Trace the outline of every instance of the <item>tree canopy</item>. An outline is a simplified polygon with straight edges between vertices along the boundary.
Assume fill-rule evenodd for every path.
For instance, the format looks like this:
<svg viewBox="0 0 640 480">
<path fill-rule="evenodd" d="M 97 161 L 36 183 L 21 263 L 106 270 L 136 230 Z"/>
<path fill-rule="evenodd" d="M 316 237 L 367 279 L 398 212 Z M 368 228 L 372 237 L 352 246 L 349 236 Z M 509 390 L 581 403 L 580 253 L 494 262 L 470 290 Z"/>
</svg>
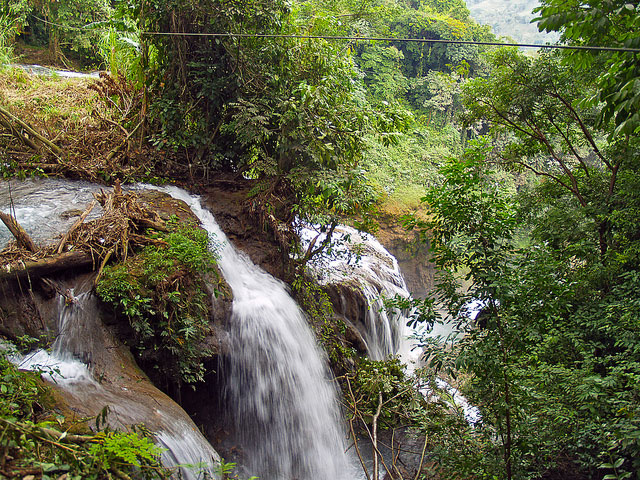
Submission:
<svg viewBox="0 0 640 480">
<path fill-rule="evenodd" d="M 605 1 L 601 0 L 573 1 L 543 0 L 540 7 L 535 10 L 539 15 L 537 19 L 540 30 L 561 32 L 563 40 L 573 44 L 625 48 L 640 48 L 640 13 L 638 5 L 624 0 Z M 606 104 L 601 113 L 603 123 L 613 120 L 616 126 L 615 133 L 629 135 L 640 132 L 640 71 L 639 53 L 630 52 L 608 52 L 600 54 L 576 52 L 567 60 L 585 70 L 597 69 L 598 73 L 598 89 L 592 96 L 585 99 L 591 103 L 600 102 Z"/>
</svg>

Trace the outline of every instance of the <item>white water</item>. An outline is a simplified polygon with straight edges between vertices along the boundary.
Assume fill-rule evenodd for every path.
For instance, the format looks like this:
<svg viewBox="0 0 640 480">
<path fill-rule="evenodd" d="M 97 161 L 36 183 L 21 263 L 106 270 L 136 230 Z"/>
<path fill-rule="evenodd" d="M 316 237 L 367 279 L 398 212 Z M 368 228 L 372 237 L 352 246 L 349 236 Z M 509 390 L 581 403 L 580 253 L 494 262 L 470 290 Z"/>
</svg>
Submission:
<svg viewBox="0 0 640 480">
<path fill-rule="evenodd" d="M 14 214 L 18 222 L 36 243 L 45 243 L 53 241 L 56 236 L 66 232 L 77 219 L 77 215 L 81 214 L 93 199 L 93 193 L 101 191 L 99 186 L 85 182 L 73 182 L 49 179 L 32 179 L 23 181 L 0 181 L 0 208 L 3 212 Z M 0 221 L 0 247 L 14 238 L 4 224 Z M 97 204 L 88 217 L 87 221 L 100 217 L 103 208 Z"/>
<path fill-rule="evenodd" d="M 382 360 L 396 354 L 407 367 L 407 374 L 412 375 L 421 364 L 421 353 L 418 338 L 425 335 L 424 328 L 418 326 L 411 328 L 406 326 L 410 312 L 394 309 L 390 313 L 384 305 L 383 298 L 391 298 L 395 296 L 406 298 L 411 297 L 395 257 L 384 248 L 375 237 L 347 226 L 340 226 L 334 231 L 331 250 L 326 256 L 313 260 L 311 266 L 319 280 L 323 283 L 341 282 L 346 280 L 355 281 L 368 300 L 369 307 L 366 317 L 366 331 L 364 335 L 370 359 Z M 435 380 L 438 388 L 446 393 L 453 407 L 461 409 L 466 419 L 472 424 L 477 422 L 481 417 L 479 410 L 467 402 L 466 398 L 456 389 L 440 378 Z M 309 228 L 301 228 L 301 239 L 307 244 L 318 234 Z M 436 325 L 427 335 L 432 336 L 448 333 L 449 328 Z M 425 386 L 420 388 L 421 393 L 427 398 L 433 397 L 435 393 Z M 469 308 L 477 313 L 478 305 L 474 304 Z M 322 235 L 318 238 L 317 244 L 326 238 Z"/>
<path fill-rule="evenodd" d="M 415 333 L 405 326 L 408 313 L 395 309 L 389 311 L 384 304 L 384 299 L 399 296 L 405 298 L 410 296 L 396 259 L 373 236 L 347 226 L 338 226 L 332 236 L 332 248 L 328 255 L 312 259 L 311 267 L 319 281 L 324 284 L 347 281 L 356 282 L 358 287 L 364 294 L 368 302 L 363 336 L 366 343 L 369 357 L 375 360 L 383 360 L 392 355 L 399 355 L 402 361 L 408 364 L 413 364 L 418 360 L 419 354 L 412 350 L 413 344 L 408 338 Z M 308 243 L 318 234 L 310 228 L 302 228 L 300 232 L 303 243 Z M 317 240 L 317 245 L 325 239 L 323 233 Z"/>
<path fill-rule="evenodd" d="M 227 386 L 238 429 L 241 433 L 249 472 L 265 480 L 326 480 L 353 479 L 356 475 L 349 459 L 343 450 L 345 438 L 341 425 L 335 388 L 331 383 L 324 356 L 316 344 L 303 313 L 288 293 L 284 284 L 253 264 L 249 258 L 235 249 L 218 226 L 210 212 L 203 208 L 198 199 L 175 187 L 169 187 L 162 190 L 187 203 L 217 243 L 218 264 L 234 295 L 230 332 L 231 343 Z"/>
<path fill-rule="evenodd" d="M 57 308 L 58 335 L 50 351 L 40 350 L 21 356 L 14 355 L 12 359 L 20 368 L 38 371 L 49 381 L 56 384 L 82 405 L 99 410 L 104 406 L 110 406 L 109 420 L 114 426 L 125 429 L 134 424 L 153 422 L 152 431 L 160 445 L 167 448 L 162 457 L 163 464 L 168 467 L 205 463 L 205 469 L 179 468 L 181 479 L 196 480 L 206 476 L 215 478 L 213 465 L 219 462 L 219 456 L 181 409 L 160 392 L 144 391 L 145 399 L 118 382 L 101 384 L 90 367 L 94 354 L 105 348 L 96 312 L 96 300 L 91 291 L 91 286 L 80 285 L 78 295 L 71 290 L 65 293 L 74 301 L 69 302 L 59 294 Z M 0 209 L 15 214 L 19 222 L 35 241 L 45 243 L 55 241 L 56 236 L 66 231 L 93 198 L 93 193 L 100 190 L 99 185 L 48 179 L 33 179 L 20 182 L 0 182 Z M 0 223 L 0 247 L 12 238 L 7 229 Z M 95 206 L 88 220 L 98 217 L 102 210 L 100 206 Z M 154 407 L 149 406 L 150 398 L 153 403 Z"/>
<path fill-rule="evenodd" d="M 38 65 L 12 64 L 10 66 L 15 68 L 19 68 L 31 75 L 37 75 L 50 77 L 51 76 L 58 76 L 64 78 L 82 78 L 99 79 L 99 72 L 85 73 L 46 67 Z"/>
<path fill-rule="evenodd" d="M 88 365 L 82 362 L 91 362 L 92 355 L 97 349 L 104 348 L 96 322 L 96 299 L 90 290 L 74 296 L 72 290 L 66 293 L 74 299 L 71 303 L 62 296 L 58 297 L 58 335 L 49 352 L 41 350 L 26 355 L 19 362 L 19 368 L 40 371 L 49 380 L 68 392 L 76 399 L 87 405 L 108 406 L 117 426 L 124 428 L 130 425 L 151 422 L 154 426 L 148 425 L 160 446 L 167 449 L 162 455 L 162 464 L 167 467 L 178 467 L 181 479 L 194 480 L 216 477 L 212 466 L 219 461 L 219 456 L 184 413 L 180 414 L 164 408 L 168 405 L 156 401 L 157 407 L 151 408 L 122 385 L 102 384 L 96 380 Z M 202 465 L 192 469 L 190 465 Z M 83 361 L 75 357 L 81 356 Z"/>
</svg>

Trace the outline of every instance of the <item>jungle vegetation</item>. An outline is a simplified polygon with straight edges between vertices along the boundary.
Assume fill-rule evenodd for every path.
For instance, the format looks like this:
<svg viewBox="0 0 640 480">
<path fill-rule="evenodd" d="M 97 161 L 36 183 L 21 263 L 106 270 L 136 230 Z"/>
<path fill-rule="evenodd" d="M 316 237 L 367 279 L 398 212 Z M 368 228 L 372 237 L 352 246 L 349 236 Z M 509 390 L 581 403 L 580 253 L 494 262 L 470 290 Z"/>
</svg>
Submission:
<svg viewBox="0 0 640 480">
<path fill-rule="evenodd" d="M 171 174 L 202 182 L 223 172 L 257 180 L 253 195 L 257 214 L 286 223 L 298 217 L 329 227 L 347 219 L 364 226 L 378 207 L 402 217 L 407 228 L 417 231 L 440 271 L 438 284 L 426 304 L 422 322 L 447 322 L 455 327 L 451 337 L 422 339 L 429 358 L 423 374 L 432 381 L 437 374 L 459 378 L 462 391 L 482 415 L 473 427 L 455 412 L 433 411 L 408 394 L 408 381 L 396 363 L 361 362 L 351 383 L 362 400 L 356 409 L 365 424 L 381 417 L 386 428 L 407 421 L 424 436 L 430 462 L 422 478 L 545 479 L 640 479 L 640 131 L 640 56 L 637 51 L 564 51 L 534 52 L 466 45 L 299 38 L 295 35 L 360 36 L 487 41 L 496 40 L 488 27 L 476 24 L 462 0 L 267 1 L 167 0 L 71 1 L 0 0 L 0 56 L 6 64 L 17 44 L 46 46 L 53 61 L 108 70 L 119 87 L 102 89 L 102 98 L 120 106 L 121 116 L 109 118 L 127 132 L 124 146 L 103 153 L 125 165 L 141 161 L 135 149 L 148 148 L 162 153 L 163 165 L 172 164 Z M 539 30 L 559 33 L 562 44 L 640 48 L 640 5 L 622 0 L 542 0 L 536 11 Z M 166 175 L 159 165 L 139 165 L 132 175 Z M 214 35 L 228 33 L 284 35 L 277 38 Z"/>
</svg>

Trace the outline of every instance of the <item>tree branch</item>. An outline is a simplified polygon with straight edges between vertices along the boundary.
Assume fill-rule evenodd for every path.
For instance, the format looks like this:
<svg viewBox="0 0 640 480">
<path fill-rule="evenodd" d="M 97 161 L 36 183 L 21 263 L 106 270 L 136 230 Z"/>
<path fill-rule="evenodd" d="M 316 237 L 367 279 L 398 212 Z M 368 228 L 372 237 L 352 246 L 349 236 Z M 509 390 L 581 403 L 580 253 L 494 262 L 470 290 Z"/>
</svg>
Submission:
<svg viewBox="0 0 640 480">
<path fill-rule="evenodd" d="M 16 240 L 19 246 L 23 247 L 32 252 L 36 252 L 37 248 L 31 238 L 13 216 L 0 211 L 0 219 L 6 226 L 10 231 Z"/>
<path fill-rule="evenodd" d="M 569 148 L 571 152 L 578 161 L 588 178 L 591 176 L 588 167 L 584 161 L 583 157 L 579 155 L 572 142 L 560 127 L 553 119 L 554 118 L 549 117 L 549 121 L 558 132 L 565 142 Z"/>
<path fill-rule="evenodd" d="M 578 113 L 573 107 L 564 97 L 557 93 L 550 92 L 551 96 L 559 100 L 568 109 L 571 114 L 577 121 L 583 134 L 591 146 L 594 152 L 603 162 L 611 171 L 613 168 L 611 164 L 600 151 L 591 133 L 584 122 L 581 117 Z"/>
</svg>

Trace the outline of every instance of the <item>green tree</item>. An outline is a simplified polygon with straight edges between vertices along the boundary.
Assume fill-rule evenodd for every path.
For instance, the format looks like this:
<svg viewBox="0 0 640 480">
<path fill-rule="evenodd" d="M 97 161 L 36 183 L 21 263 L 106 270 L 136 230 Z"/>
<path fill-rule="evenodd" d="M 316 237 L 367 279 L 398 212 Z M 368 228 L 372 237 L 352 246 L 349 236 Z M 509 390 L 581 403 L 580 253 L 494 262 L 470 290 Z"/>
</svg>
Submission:
<svg viewBox="0 0 640 480">
<path fill-rule="evenodd" d="M 558 57 L 552 54 L 544 54 L 534 58 L 527 57 L 512 49 L 500 49 L 489 56 L 491 74 L 485 77 L 473 79 L 463 88 L 463 102 L 468 110 L 463 117 L 468 126 L 482 120 L 488 123 L 495 138 L 500 138 L 501 147 L 497 153 L 503 164 L 521 171 L 528 171 L 549 180 L 569 194 L 580 208 L 580 216 L 592 226 L 593 240 L 602 262 L 606 261 L 608 250 L 612 242 L 612 217 L 620 168 L 634 149 L 631 143 L 605 140 L 610 130 L 596 124 L 598 109 L 579 108 L 580 100 L 590 93 L 590 78 L 559 62 Z"/>
<path fill-rule="evenodd" d="M 423 201 L 427 204 L 432 217 L 429 221 L 408 221 L 407 226 L 418 229 L 426 240 L 427 231 L 434 262 L 443 273 L 438 289 L 440 300 L 446 305 L 447 311 L 462 330 L 469 333 L 465 340 L 466 347 L 461 352 L 460 363 L 475 375 L 483 389 L 476 398 L 485 410 L 483 415 L 489 415 L 501 439 L 504 470 L 507 479 L 513 478 L 514 449 L 514 415 L 513 370 L 514 330 L 509 318 L 502 314 L 502 277 L 509 267 L 513 246 L 511 242 L 517 224 L 514 207 L 505 190 L 484 167 L 484 159 L 491 147 L 479 142 L 459 160 L 450 160 L 442 170 L 445 183 L 429 190 Z M 470 328 L 469 309 L 473 304 L 480 305 L 492 319 L 483 332 L 475 332 Z M 456 273 L 460 269 L 467 271 L 466 280 L 470 281 L 470 286 L 464 290 Z"/>
<path fill-rule="evenodd" d="M 556 31 L 562 34 L 562 40 L 577 45 L 586 45 L 640 49 L 640 5 L 624 0 L 543 0 L 540 7 L 533 10 L 540 15 L 537 19 L 539 30 L 549 32 Z M 616 126 L 615 134 L 629 135 L 640 132 L 640 64 L 637 52 L 577 52 L 567 57 L 567 62 L 574 64 L 585 70 L 596 69 L 598 77 L 598 91 L 588 100 L 591 105 L 601 101 L 605 106 L 600 113 L 603 124 L 613 119 Z"/>
<path fill-rule="evenodd" d="M 50 54 L 54 62 L 61 62 L 70 66 L 66 55 L 73 54 L 83 62 L 91 64 L 99 63 L 98 46 L 103 30 L 106 26 L 112 13 L 112 7 L 108 0 L 62 0 L 57 2 L 52 1 L 34 2 L 34 12 L 41 16 L 45 23 Z M 41 26 L 42 22 L 39 18 L 31 17 L 29 21 L 32 26 L 37 25 Z"/>
<path fill-rule="evenodd" d="M 481 464 L 468 471 L 469 465 L 462 458 L 458 467 L 469 473 L 510 478 L 539 478 L 576 469 L 586 478 L 602 477 L 605 473 L 625 478 L 638 469 L 638 429 L 640 420 L 637 402 L 640 391 L 635 380 L 640 371 L 636 355 L 640 329 L 636 319 L 629 316 L 639 301 L 636 293 L 632 293 L 638 277 L 638 262 L 619 263 L 607 286 L 592 275 L 594 259 L 580 256 L 585 233 L 568 224 L 573 233 L 560 232 L 564 245 L 555 250 L 552 232 L 546 232 L 546 241 L 541 241 L 537 228 L 544 227 L 546 215 L 556 215 L 553 204 L 567 195 L 558 189 L 547 189 L 546 182 L 529 193 L 538 215 L 523 215 L 529 204 L 519 202 L 509 176 L 491 168 L 492 148 L 487 142 L 476 145 L 459 160 L 452 160 L 441 170 L 445 183 L 429 190 L 425 198 L 430 216 L 429 222 L 409 221 L 429 242 L 433 258 L 441 272 L 435 294 L 449 320 L 463 336 L 458 336 L 453 349 L 433 345 L 432 339 L 424 343 L 435 364 L 450 365 L 451 373 L 467 374 L 465 392 L 471 402 L 480 408 L 482 419 L 475 432 L 484 437 L 485 454 Z M 638 193 L 621 186 L 628 200 L 618 208 L 635 211 Z M 455 357 L 450 362 L 441 360 L 449 352 Z M 628 164 L 629 174 L 637 168 Z"/>
</svg>

